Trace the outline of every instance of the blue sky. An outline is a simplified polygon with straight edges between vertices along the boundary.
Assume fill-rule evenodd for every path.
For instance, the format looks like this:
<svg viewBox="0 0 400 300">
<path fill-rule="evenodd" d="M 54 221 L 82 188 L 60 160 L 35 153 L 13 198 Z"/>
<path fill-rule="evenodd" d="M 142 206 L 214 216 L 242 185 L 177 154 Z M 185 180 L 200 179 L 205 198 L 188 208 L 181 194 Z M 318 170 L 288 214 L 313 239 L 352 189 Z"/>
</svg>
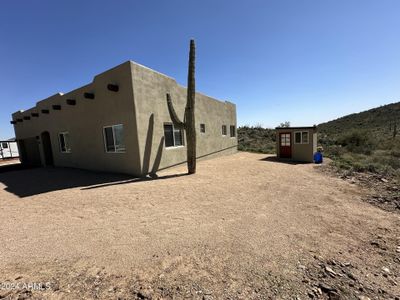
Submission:
<svg viewBox="0 0 400 300">
<path fill-rule="evenodd" d="M 75 0 L 55 1 L 3 1 L 0 14 L 0 140 L 14 136 L 10 122 L 12 112 L 29 108 L 38 101 L 58 92 L 66 92 L 90 82 L 95 75 L 127 60 L 133 60 L 177 79 L 179 83 L 186 85 L 188 44 L 190 38 L 195 38 L 197 45 L 197 90 L 214 97 L 237 103 L 238 125 L 261 125 L 273 127 L 284 121 L 290 121 L 292 125 L 313 125 L 345 115 L 400 100 L 400 0 L 313 0 L 260 0 L 238 1 L 209 0 L 195 1 L 187 0 L 89 1 Z"/>
</svg>

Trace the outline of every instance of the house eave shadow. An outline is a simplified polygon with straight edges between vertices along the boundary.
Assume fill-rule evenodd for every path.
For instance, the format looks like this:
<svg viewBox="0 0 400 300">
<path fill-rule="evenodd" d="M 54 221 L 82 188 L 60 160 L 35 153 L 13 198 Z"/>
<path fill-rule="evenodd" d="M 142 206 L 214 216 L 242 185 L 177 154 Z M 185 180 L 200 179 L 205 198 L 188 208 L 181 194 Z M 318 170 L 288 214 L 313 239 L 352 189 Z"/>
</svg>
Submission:
<svg viewBox="0 0 400 300">
<path fill-rule="evenodd" d="M 6 169 L 1 168 L 0 177 L 0 182 L 6 186 L 4 190 L 17 196 L 23 198 L 35 195 L 56 191 L 80 187 L 83 190 L 87 190 L 115 185 L 138 183 L 145 181 L 160 180 L 173 178 L 187 175 L 187 173 L 162 176 L 145 177 L 141 178 L 128 175 L 102 172 L 98 172 L 79 169 L 58 167 L 38 168 L 25 168 L 21 166 L 18 167 L 14 166 Z"/>
</svg>

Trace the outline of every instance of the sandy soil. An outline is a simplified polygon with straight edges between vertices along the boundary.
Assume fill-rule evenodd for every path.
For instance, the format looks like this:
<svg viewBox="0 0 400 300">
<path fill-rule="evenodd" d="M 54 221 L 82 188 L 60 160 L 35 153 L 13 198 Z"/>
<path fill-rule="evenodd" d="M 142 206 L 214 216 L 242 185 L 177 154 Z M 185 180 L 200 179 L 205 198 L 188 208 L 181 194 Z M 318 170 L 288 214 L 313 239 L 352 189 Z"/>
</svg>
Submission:
<svg viewBox="0 0 400 300">
<path fill-rule="evenodd" d="M 231 156 L 198 162 L 198 174 L 185 176 L 185 166 L 162 171 L 158 180 L 139 180 L 121 176 L 58 168 L 19 170 L 0 173 L 0 297 L 63 299 L 151 299 L 307 299 L 311 298 L 332 299 L 400 299 L 400 216 L 380 209 L 360 200 L 364 193 L 360 188 L 345 181 L 324 175 L 311 164 L 289 164 L 277 162 L 271 157 L 255 154 L 239 153 Z"/>
</svg>

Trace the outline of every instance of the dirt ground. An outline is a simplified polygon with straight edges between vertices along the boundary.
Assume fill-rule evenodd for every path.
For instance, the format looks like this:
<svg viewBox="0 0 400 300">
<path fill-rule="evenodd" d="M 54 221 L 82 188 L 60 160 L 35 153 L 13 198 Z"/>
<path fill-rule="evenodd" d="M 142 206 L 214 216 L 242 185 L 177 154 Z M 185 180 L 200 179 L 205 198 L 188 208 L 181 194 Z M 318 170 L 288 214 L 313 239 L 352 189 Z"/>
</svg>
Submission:
<svg viewBox="0 0 400 300">
<path fill-rule="evenodd" d="M 6 159 L 0 159 L 0 166 L 9 165 L 20 164 L 20 162 L 19 158 L 8 158 Z"/>
<path fill-rule="evenodd" d="M 12 170 L 0 174 L 0 298 L 41 299 L 312 299 L 400 299 L 400 215 L 382 210 L 361 200 L 365 191 L 353 184 L 322 174 L 314 164 L 290 164 L 277 162 L 270 156 L 240 152 L 234 155 L 199 162 L 197 175 L 185 176 L 185 165 L 163 171 L 156 180 L 139 180 L 120 175 L 114 175 L 59 168 Z"/>
</svg>

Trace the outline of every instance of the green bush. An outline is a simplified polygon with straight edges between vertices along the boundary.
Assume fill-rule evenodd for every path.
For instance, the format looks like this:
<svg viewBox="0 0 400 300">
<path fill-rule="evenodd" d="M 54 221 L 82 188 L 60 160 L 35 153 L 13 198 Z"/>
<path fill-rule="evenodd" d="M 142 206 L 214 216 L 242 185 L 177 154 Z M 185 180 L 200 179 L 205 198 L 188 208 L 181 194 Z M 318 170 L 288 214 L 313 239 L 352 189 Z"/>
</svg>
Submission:
<svg viewBox="0 0 400 300">
<path fill-rule="evenodd" d="M 373 140 L 367 132 L 360 130 L 354 130 L 350 132 L 349 132 L 338 138 L 338 144 L 346 148 L 348 151 L 356 153 L 365 154 L 369 155 L 374 150 L 376 145 L 375 144 Z"/>
</svg>

